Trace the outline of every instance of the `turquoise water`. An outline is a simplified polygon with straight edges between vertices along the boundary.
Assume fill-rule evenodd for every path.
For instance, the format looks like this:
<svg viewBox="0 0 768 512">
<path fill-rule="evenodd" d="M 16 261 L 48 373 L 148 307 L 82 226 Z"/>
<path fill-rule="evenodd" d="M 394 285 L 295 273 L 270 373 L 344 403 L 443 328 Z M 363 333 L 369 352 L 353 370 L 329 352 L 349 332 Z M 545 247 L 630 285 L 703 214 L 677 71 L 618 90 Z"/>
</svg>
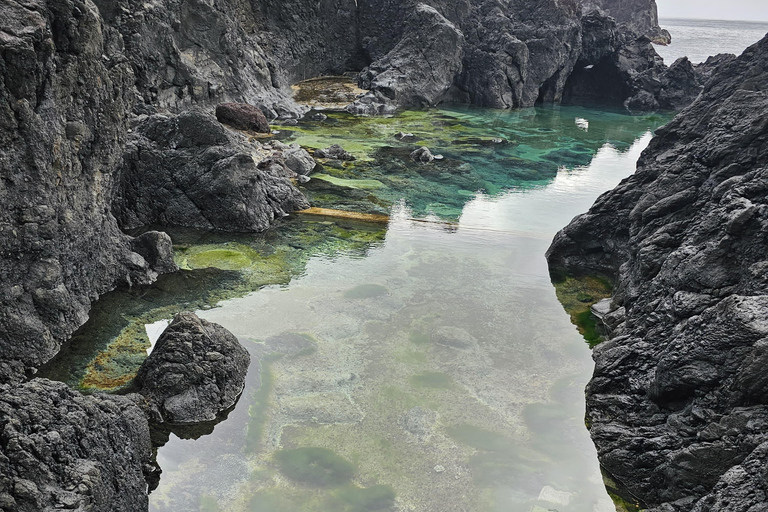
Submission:
<svg viewBox="0 0 768 512">
<path fill-rule="evenodd" d="M 324 122 L 280 128 L 281 137 L 314 149 L 338 142 L 358 158 L 344 165 L 327 161 L 305 189 L 314 206 L 388 214 L 388 224 L 366 224 L 325 217 L 293 215 L 262 235 L 240 235 L 171 231 L 182 272 L 148 288 L 117 291 L 95 305 L 91 319 L 47 372 L 53 376 L 85 389 L 116 388 L 129 380 L 162 325 L 178 310 L 189 308 L 232 331 L 253 355 L 245 390 L 235 408 L 208 435 L 175 433 L 156 453 L 163 476 L 150 497 L 152 511 L 424 511 L 514 511 L 607 512 L 615 509 L 605 489 L 593 445 L 584 426 L 584 387 L 593 369 L 589 349 L 559 302 L 549 278 L 544 254 L 555 233 L 633 170 L 637 158 L 665 117 L 638 117 L 581 108 L 530 109 L 514 112 L 459 108 L 405 113 L 393 118 L 356 119 L 337 113 Z M 445 157 L 426 166 L 409 161 L 408 152 L 423 144 Z M 415 136 L 401 142 L 393 136 L 402 130 Z"/>
</svg>

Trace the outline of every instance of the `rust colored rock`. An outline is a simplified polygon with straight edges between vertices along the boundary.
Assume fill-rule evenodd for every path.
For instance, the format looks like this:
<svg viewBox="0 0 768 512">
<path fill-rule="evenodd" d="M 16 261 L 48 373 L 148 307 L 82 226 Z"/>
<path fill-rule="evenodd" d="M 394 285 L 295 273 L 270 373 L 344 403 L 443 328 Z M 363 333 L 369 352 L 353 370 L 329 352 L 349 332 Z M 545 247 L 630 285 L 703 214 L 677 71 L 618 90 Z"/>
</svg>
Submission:
<svg viewBox="0 0 768 512">
<path fill-rule="evenodd" d="M 258 107 L 244 103 L 221 103 L 216 108 L 216 117 L 219 122 L 233 127 L 237 129 L 248 130 L 264 133 L 270 133 L 271 130 L 264 114 Z"/>
</svg>

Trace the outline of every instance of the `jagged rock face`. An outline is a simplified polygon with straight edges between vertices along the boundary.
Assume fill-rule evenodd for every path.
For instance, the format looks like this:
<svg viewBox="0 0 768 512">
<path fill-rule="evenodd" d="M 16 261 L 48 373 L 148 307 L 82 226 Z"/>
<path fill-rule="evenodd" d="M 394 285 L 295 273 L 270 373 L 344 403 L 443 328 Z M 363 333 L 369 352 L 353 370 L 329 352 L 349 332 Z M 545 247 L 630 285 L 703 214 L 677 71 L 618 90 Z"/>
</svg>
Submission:
<svg viewBox="0 0 768 512">
<path fill-rule="evenodd" d="M 306 198 L 286 178 L 258 168 L 253 154 L 260 146 L 256 143 L 249 143 L 245 135 L 226 129 L 212 115 L 191 110 L 179 115 L 158 114 L 139 119 L 133 129 L 133 137 L 127 147 L 120 182 L 112 208 L 125 229 L 154 224 L 183 226 L 214 230 L 244 232 L 265 230 L 275 218 L 283 217 L 287 212 L 308 208 Z"/>
<path fill-rule="evenodd" d="M 140 95 L 137 109 L 144 113 L 154 113 L 156 109 L 180 112 L 194 105 L 213 105 L 223 102 L 249 103 L 286 117 L 295 117 L 304 111 L 290 100 L 289 84 L 305 78 L 363 67 L 359 62 L 354 0 L 324 0 L 320 2 L 293 0 L 278 3 L 243 0 L 165 0 L 157 2 L 106 0 L 96 0 L 108 24 L 120 32 L 125 40 L 125 53 L 136 71 L 136 84 Z"/>
<path fill-rule="evenodd" d="M 100 395 L 84 396 L 68 388 L 65 384 L 44 379 L 36 379 L 17 386 L 0 385 L 0 508 L 5 512 L 37 512 L 43 510 L 73 509 L 85 511 L 139 511 L 148 509 L 145 475 L 153 472 L 149 426 L 143 412 L 130 397 Z"/>
<path fill-rule="evenodd" d="M 121 233 L 108 207 L 126 136 L 127 116 L 132 104 L 133 76 L 130 66 L 111 50 L 117 37 L 103 26 L 97 9 L 90 0 L 10 0 L 0 4 L 0 19 L 4 20 L 0 40 L 0 152 L 0 204 L 0 283 L 0 351 L 3 359 L 23 362 L 13 367 L 38 366 L 56 353 L 62 340 L 86 320 L 91 300 L 120 283 L 147 283 L 157 275 L 144 258 L 131 250 L 130 237 Z M 0 373 L 9 373 L 8 365 Z"/>
<path fill-rule="evenodd" d="M 584 14 L 597 9 L 601 9 L 615 19 L 617 23 L 623 25 L 637 36 L 646 36 L 651 39 L 666 44 L 670 43 L 669 33 L 659 27 L 657 6 L 655 0 L 580 0 Z"/>
<path fill-rule="evenodd" d="M 389 2 L 377 1 L 361 3 L 360 10 L 362 45 L 374 61 L 362 74 L 362 85 L 371 89 L 381 103 L 408 106 L 431 104 L 447 99 L 500 108 L 531 106 L 538 101 L 556 102 L 560 100 L 565 82 L 578 58 L 581 38 L 578 6 L 573 2 L 510 0 L 499 2 L 466 1 L 460 2 L 434 0 L 421 3 L 406 0 L 395 5 Z M 425 44 L 423 38 L 434 37 L 433 43 Z M 381 24 L 381 19 L 391 19 L 393 23 Z M 414 92 L 419 90 L 429 93 L 421 95 Z"/>
<path fill-rule="evenodd" d="M 372 94 L 384 95 L 383 101 L 391 101 L 398 105 L 406 105 L 427 107 L 435 105 L 443 100 L 462 67 L 464 36 L 458 28 L 444 17 L 435 9 L 425 4 L 418 4 L 406 21 L 405 31 L 399 42 L 390 52 L 369 66 L 361 78 L 362 86 L 367 89 L 372 89 Z M 369 104 L 363 99 L 357 102 L 361 113 L 367 113 L 364 106 Z"/>
<path fill-rule="evenodd" d="M 768 355 L 768 260 L 768 119 L 768 37 L 737 58 L 722 62 L 698 99 L 658 133 L 640 159 L 636 173 L 612 191 L 600 197 L 588 213 L 578 217 L 556 236 L 548 255 L 552 274 L 603 274 L 617 282 L 611 308 L 617 313 L 609 339 L 595 349 L 596 372 L 587 389 L 588 419 L 602 465 L 634 495 L 659 510 L 765 510 L 765 485 L 746 492 L 750 482 L 768 469 L 764 448 L 756 449 L 768 439 L 768 379 L 764 378 Z"/>
<path fill-rule="evenodd" d="M 140 367 L 134 382 L 139 392 L 147 398 L 159 421 L 174 424 L 187 424 L 215 420 L 218 415 L 235 404 L 243 389 L 250 360 L 250 356 L 234 335 L 219 325 L 199 319 L 194 313 L 184 312 L 177 315 L 158 340 L 151 354 Z"/>
</svg>

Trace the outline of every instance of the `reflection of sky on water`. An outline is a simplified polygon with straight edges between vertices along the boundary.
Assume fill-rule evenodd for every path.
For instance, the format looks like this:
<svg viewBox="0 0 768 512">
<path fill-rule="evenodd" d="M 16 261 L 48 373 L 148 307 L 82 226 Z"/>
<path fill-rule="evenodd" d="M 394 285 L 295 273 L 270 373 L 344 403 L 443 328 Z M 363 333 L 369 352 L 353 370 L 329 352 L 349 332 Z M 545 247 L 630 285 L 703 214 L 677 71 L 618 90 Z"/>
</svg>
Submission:
<svg viewBox="0 0 768 512">
<path fill-rule="evenodd" d="M 210 435 L 191 442 L 174 438 L 157 453 L 163 472 L 159 489 L 151 496 L 152 510 L 240 510 L 337 511 L 342 489 L 310 488 L 292 482 L 278 471 L 272 459 L 273 449 L 316 446 L 331 449 L 357 466 L 353 484 L 359 487 L 390 485 L 396 492 L 396 511 L 522 511 L 556 509 L 561 512 L 601 512 L 613 510 L 600 478 L 596 456 L 584 424 L 583 388 L 592 372 L 591 354 L 558 303 L 548 277 L 544 253 L 554 233 L 634 169 L 636 159 L 651 137 L 645 134 L 622 154 L 606 144 L 587 167 L 561 171 L 550 184 L 491 196 L 477 195 L 465 205 L 457 225 L 411 221 L 408 209 L 396 206 L 384 243 L 371 249 L 365 257 L 310 257 L 303 274 L 284 286 L 271 286 L 198 314 L 228 328 L 254 352 L 263 340 L 277 339 L 285 332 L 308 334 L 316 343 L 315 352 L 274 361 L 267 368 L 273 380 L 259 451 L 245 453 L 246 434 L 263 404 L 257 396 L 258 370 L 252 364 L 248 386 L 236 409 Z M 416 434 L 404 427 L 406 416 L 417 406 L 437 413 L 435 422 Z"/>
</svg>

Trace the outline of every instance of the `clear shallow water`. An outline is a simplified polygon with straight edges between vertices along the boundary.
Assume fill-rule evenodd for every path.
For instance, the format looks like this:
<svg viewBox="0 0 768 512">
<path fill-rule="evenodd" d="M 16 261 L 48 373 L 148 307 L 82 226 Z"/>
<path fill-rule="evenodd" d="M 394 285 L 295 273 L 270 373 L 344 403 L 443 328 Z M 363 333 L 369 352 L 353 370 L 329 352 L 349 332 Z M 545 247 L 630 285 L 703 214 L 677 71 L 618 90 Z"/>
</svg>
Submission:
<svg viewBox="0 0 768 512">
<path fill-rule="evenodd" d="M 712 20 L 678 19 L 660 19 L 660 25 L 672 34 L 672 44 L 668 46 L 655 46 L 656 50 L 668 65 L 672 64 L 678 58 L 686 56 L 694 63 L 704 62 L 708 57 L 722 53 L 729 53 L 740 55 L 746 48 L 762 39 L 768 32 L 768 22 L 759 22 Z"/>
<path fill-rule="evenodd" d="M 253 355 L 246 388 L 236 407 L 208 434 L 193 440 L 173 436 L 157 451 L 163 477 L 150 498 L 153 511 L 467 511 L 606 512 L 615 510 L 602 482 L 594 449 L 584 425 L 584 387 L 593 369 L 589 350 L 556 297 L 543 256 L 555 232 L 631 172 L 652 131 L 667 118 L 628 116 L 596 110 L 569 108 L 504 112 L 463 108 L 409 113 L 396 118 L 351 120 L 345 116 L 284 131 L 283 135 L 310 147 L 324 147 L 336 141 L 359 157 L 355 163 L 322 171 L 343 181 L 308 191 L 315 205 L 390 213 L 387 226 L 357 224 L 330 218 L 291 217 L 261 236 L 171 231 L 182 272 L 150 288 L 118 292 L 102 299 L 74 343 L 50 366 L 48 374 L 82 387 L 108 387 L 128 380 L 150 346 L 146 327 L 188 308 L 234 332 Z M 447 158 L 424 167 L 401 157 L 422 141 Z M 391 136 L 398 131 L 414 133 L 419 140 L 400 143 Z M 381 186 L 361 188 L 356 180 L 378 181 Z M 458 187 L 454 181 L 468 175 L 474 182 Z M 510 143 L 482 142 L 497 137 Z"/>
</svg>

